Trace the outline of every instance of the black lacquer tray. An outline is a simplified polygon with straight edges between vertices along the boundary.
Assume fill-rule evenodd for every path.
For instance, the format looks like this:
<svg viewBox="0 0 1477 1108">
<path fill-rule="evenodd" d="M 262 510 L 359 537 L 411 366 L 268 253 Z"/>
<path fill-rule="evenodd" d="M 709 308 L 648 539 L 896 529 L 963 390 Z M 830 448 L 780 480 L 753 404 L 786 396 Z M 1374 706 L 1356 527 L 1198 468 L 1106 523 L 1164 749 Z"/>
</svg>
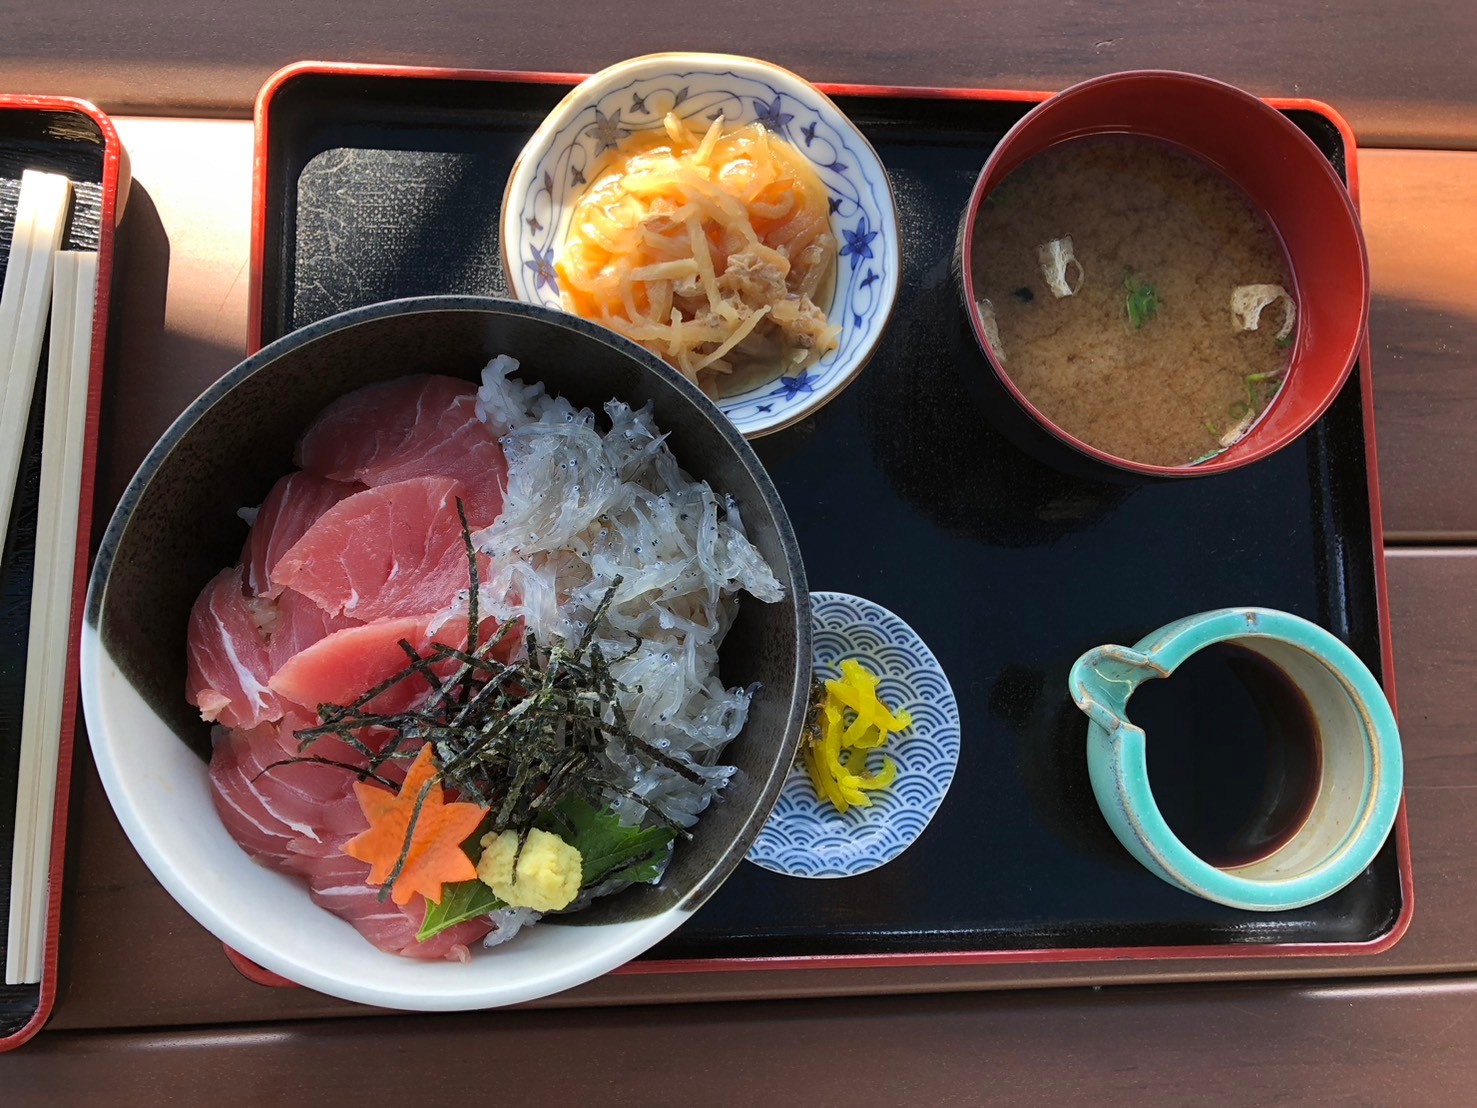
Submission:
<svg viewBox="0 0 1477 1108">
<path fill-rule="evenodd" d="M 113 222 L 127 191 L 127 164 L 110 121 L 89 104 L 64 97 L 0 96 L 0 277 L 9 257 L 23 172 L 29 168 L 67 175 L 73 183 L 72 209 L 62 242 L 63 249 L 99 252 L 99 285 L 95 311 L 95 335 L 106 330 L 113 247 Z M 8 920 L 26 667 L 35 558 L 47 361 L 43 352 L 26 428 L 16 490 L 0 565 L 0 931 Z M 64 706 L 58 772 L 45 957 L 40 985 L 0 985 L 0 1052 L 30 1039 L 48 1017 L 57 993 L 57 952 L 66 819 L 76 700 L 76 644 L 86 572 L 86 537 L 89 533 L 102 368 L 99 345 L 94 346 L 78 529 L 80 558 L 74 569 L 71 669 Z"/>
<path fill-rule="evenodd" d="M 963 749 L 951 792 L 921 839 L 892 864 L 845 881 L 788 879 L 746 863 L 685 927 L 646 956 L 678 968 L 827 964 L 846 965 L 1377 952 L 1399 939 L 1411 907 L 1403 817 L 1376 862 L 1338 896 L 1279 915 L 1238 912 L 1183 894 L 1145 871 L 1114 839 L 1099 814 L 1085 773 L 1085 721 L 1066 696 L 1067 667 L 1088 646 L 1131 641 L 1185 614 L 1231 605 L 1260 605 L 1298 613 L 1335 631 L 1391 687 L 1366 353 L 1332 408 L 1298 444 L 1242 471 L 1189 482 L 1106 484 L 1064 475 L 1024 456 L 995 431 L 973 382 L 990 372 L 964 320 L 950 264 L 963 205 L 992 145 L 1043 95 L 979 90 L 827 88 L 876 147 L 893 180 L 902 231 L 902 290 L 885 342 L 857 382 L 811 419 L 756 443 L 791 512 L 813 589 L 857 592 L 901 614 L 929 643 L 954 684 L 963 722 Z M 506 294 L 498 243 L 499 206 L 507 174 L 525 141 L 575 77 L 310 64 L 287 69 L 265 88 L 258 106 L 252 321 L 256 345 L 350 307 L 398 297 L 443 293 Z M 1354 148 L 1348 128 L 1325 106 L 1275 101 L 1348 179 Z"/>
</svg>

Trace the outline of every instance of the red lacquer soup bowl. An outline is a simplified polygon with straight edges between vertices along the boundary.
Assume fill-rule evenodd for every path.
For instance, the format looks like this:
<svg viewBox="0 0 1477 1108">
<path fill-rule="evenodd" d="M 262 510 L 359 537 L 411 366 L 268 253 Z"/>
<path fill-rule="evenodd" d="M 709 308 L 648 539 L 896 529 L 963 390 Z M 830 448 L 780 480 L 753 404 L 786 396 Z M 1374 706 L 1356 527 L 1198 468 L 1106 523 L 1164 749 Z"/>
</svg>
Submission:
<svg viewBox="0 0 1477 1108">
<path fill-rule="evenodd" d="M 961 227 L 958 262 L 972 328 L 1006 394 L 1034 421 L 1071 450 L 1114 469 L 1158 477 L 1199 476 L 1239 468 L 1276 452 L 1306 431 L 1330 405 L 1349 375 L 1366 333 L 1370 297 L 1367 254 L 1356 211 L 1340 178 L 1315 144 L 1284 115 L 1253 95 L 1209 78 L 1176 72 L 1140 71 L 1103 76 L 1078 84 L 1041 103 L 1010 129 L 988 159 L 974 187 Z M 1072 436 L 1041 413 L 1014 384 L 991 349 L 977 310 L 971 259 L 977 213 L 986 197 L 1022 162 L 1058 144 L 1084 137 L 1125 133 L 1169 143 L 1209 164 L 1237 184 L 1267 219 L 1286 251 L 1298 313 L 1294 344 L 1284 384 L 1266 411 L 1242 438 L 1225 451 L 1199 463 L 1171 466 L 1146 464 L 1110 455 Z"/>
</svg>

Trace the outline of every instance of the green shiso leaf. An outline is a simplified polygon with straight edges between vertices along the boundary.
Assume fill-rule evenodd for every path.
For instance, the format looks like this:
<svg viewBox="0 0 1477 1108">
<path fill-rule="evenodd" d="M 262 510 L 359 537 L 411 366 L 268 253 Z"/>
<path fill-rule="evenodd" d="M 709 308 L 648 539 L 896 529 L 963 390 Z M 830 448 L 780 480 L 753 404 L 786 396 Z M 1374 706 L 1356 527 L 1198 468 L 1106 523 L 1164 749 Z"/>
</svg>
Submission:
<svg viewBox="0 0 1477 1108">
<path fill-rule="evenodd" d="M 625 826 L 611 809 L 599 810 L 579 796 L 571 795 L 564 799 L 550 818 L 546 830 L 557 833 L 580 851 L 582 863 L 582 887 L 590 888 L 614 878 L 633 883 L 654 881 L 659 877 L 670 854 L 675 833 L 671 828 L 663 826 L 641 828 Z"/>
<path fill-rule="evenodd" d="M 422 943 L 454 925 L 480 918 L 507 905 L 492 892 L 491 888 L 478 879 L 443 886 L 441 903 L 437 904 L 428 900 L 423 924 L 415 937 Z"/>
<path fill-rule="evenodd" d="M 582 797 L 568 795 L 544 821 L 549 832 L 558 834 L 581 852 L 582 888 L 591 888 L 616 878 L 631 884 L 657 881 L 671 852 L 675 831 L 666 827 L 632 827 L 624 825 L 611 809 L 597 809 Z M 416 937 L 423 942 L 455 925 L 480 918 L 507 905 L 480 879 L 445 886 L 440 904 L 428 901 L 423 923 Z"/>
</svg>

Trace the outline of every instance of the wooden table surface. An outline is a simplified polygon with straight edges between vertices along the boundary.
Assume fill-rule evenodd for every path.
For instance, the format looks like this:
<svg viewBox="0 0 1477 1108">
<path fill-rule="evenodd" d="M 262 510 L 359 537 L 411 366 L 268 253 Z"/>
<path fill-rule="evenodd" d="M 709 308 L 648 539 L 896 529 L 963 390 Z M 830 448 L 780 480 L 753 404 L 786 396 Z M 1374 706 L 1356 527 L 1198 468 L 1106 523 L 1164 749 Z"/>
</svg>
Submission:
<svg viewBox="0 0 1477 1108">
<path fill-rule="evenodd" d="M 84 745 L 79 751 L 62 934 L 63 994 L 49 1029 L 0 1064 L 5 1103 L 356 1102 L 365 1095 L 427 1095 L 432 1073 L 470 1092 L 496 1073 L 499 1094 L 553 1101 L 589 1094 L 661 1104 L 804 1097 L 816 1103 L 1126 1098 L 1260 1102 L 1318 1095 L 1349 1103 L 1470 1102 L 1477 1058 L 1469 1047 L 1476 1019 L 1477 747 L 1468 736 L 1477 713 L 1477 624 L 1471 599 L 1477 589 L 1477 313 L 1477 152 L 1477 13 L 1467 0 L 1421 0 L 1398 11 L 1364 0 L 1332 8 L 1318 3 L 1038 3 L 999 14 L 964 0 L 810 4 L 802 15 L 763 5 L 714 6 L 696 40 L 646 32 L 666 7 L 581 25 L 573 16 L 468 0 L 432 0 L 408 18 L 383 0 L 346 10 L 314 0 L 251 5 L 253 20 L 166 0 L 142 10 L 101 3 L 75 4 L 81 36 L 39 6 L 9 16 L 0 48 L 0 90 L 90 95 L 110 109 L 239 117 L 119 119 L 138 182 L 122 236 L 127 268 L 116 283 L 98 494 L 103 519 L 150 442 L 199 390 L 238 360 L 244 344 L 251 137 L 249 97 L 276 65 L 303 56 L 579 71 L 658 46 L 722 48 L 770 56 L 818 79 L 1048 88 L 1094 73 L 1143 64 L 1198 69 L 1263 92 L 1325 97 L 1350 116 L 1364 145 L 1359 167 L 1375 291 L 1372 326 L 1380 467 L 1418 909 L 1406 939 L 1383 957 L 1049 967 L 727 974 L 699 985 L 679 975 L 599 980 L 566 998 L 595 1008 L 410 1018 L 374 1013 L 304 991 L 253 986 L 229 968 L 217 944 L 161 891 L 128 845 L 103 795 Z M 701 997 L 716 1003 L 609 1009 L 609 1005 Z M 828 999 L 749 1000 L 801 992 L 835 994 Z M 867 997 L 877 987 L 937 995 Z"/>
</svg>

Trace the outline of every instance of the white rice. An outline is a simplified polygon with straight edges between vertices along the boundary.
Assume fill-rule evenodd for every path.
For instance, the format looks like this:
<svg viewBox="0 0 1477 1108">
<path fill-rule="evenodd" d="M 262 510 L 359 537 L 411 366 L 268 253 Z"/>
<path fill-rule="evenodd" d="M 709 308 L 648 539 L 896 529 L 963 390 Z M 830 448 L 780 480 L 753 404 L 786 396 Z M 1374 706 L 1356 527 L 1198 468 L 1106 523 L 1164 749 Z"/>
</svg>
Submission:
<svg viewBox="0 0 1477 1108">
<path fill-rule="evenodd" d="M 617 576 L 623 578 L 596 643 L 627 690 L 621 705 L 632 731 L 696 770 L 703 785 L 610 746 L 607 764 L 623 786 L 683 826 L 691 826 L 735 771 L 719 762 L 724 748 L 743 728 L 754 689 L 725 689 L 717 676 L 719 646 L 732 621 L 741 590 L 766 603 L 781 600 L 785 591 L 745 534 L 736 504 L 682 471 L 654 425 L 649 407 L 637 412 L 616 400 L 604 405 L 611 429 L 598 431 L 595 414 L 511 377 L 519 363 L 503 354 L 484 368 L 476 413 L 500 439 L 510 467 L 504 509 L 497 522 L 473 538 L 495 561 L 494 575 L 478 593 L 483 609 L 503 620 L 522 617 L 539 643 L 576 645 L 597 605 Z M 645 813 L 640 802 L 612 796 L 613 807 L 625 822 L 639 824 Z"/>
</svg>

